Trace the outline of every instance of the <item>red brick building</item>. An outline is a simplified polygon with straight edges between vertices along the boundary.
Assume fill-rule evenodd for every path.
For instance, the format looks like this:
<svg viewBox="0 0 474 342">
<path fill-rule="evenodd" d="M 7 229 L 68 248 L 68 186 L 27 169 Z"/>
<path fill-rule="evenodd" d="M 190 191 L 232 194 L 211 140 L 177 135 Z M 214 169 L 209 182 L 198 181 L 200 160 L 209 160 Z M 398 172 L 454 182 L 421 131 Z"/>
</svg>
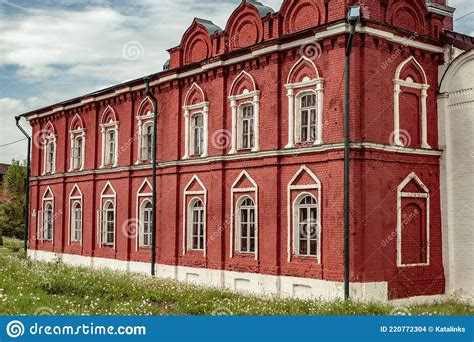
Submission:
<svg viewBox="0 0 474 342">
<path fill-rule="evenodd" d="M 195 19 L 177 47 L 171 49 L 168 69 L 152 76 L 151 89 L 158 100 L 157 251 L 157 271 L 159 276 L 261 293 L 330 298 L 343 297 L 344 262 L 343 255 L 343 94 L 344 58 L 349 29 L 345 19 L 350 0 L 285 0 L 278 13 L 257 1 L 246 0 L 237 7 L 223 30 L 207 20 Z M 362 3 L 363 20 L 358 27 L 351 62 L 351 161 L 351 291 L 355 298 L 392 299 L 445 294 L 440 199 L 440 156 L 437 107 L 438 69 L 444 62 L 443 30 L 452 30 L 452 9 L 442 0 L 436 0 L 427 5 L 424 0 L 391 1 L 367 0 Z M 36 141 L 32 156 L 30 255 L 40 259 L 51 259 L 58 253 L 69 263 L 149 272 L 151 237 L 151 159 L 153 104 L 146 96 L 143 80 L 136 80 L 27 114 Z"/>
</svg>

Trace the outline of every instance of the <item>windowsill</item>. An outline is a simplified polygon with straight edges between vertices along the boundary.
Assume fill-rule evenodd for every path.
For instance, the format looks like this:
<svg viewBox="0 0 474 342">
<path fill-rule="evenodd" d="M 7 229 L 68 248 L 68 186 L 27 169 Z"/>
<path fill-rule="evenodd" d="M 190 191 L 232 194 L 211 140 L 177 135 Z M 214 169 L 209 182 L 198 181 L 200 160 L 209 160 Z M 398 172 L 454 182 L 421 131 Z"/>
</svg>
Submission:
<svg viewBox="0 0 474 342">
<path fill-rule="evenodd" d="M 236 251 L 234 254 L 234 259 L 246 260 L 250 261 L 257 262 L 256 257 L 256 253 L 250 253 L 252 252 L 246 253 L 248 252 L 242 252 Z"/>
<path fill-rule="evenodd" d="M 301 255 L 295 254 L 294 253 L 293 258 L 303 261 L 317 261 L 319 264 L 319 258 L 317 256 L 313 256 Z"/>
</svg>

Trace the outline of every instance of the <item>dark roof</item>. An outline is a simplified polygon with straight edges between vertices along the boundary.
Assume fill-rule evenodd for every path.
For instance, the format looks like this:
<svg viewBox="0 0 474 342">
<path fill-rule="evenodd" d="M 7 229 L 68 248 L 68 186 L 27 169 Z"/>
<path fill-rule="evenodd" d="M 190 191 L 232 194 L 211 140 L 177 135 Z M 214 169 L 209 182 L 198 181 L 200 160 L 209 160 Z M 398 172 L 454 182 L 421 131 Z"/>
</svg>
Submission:
<svg viewBox="0 0 474 342">
<path fill-rule="evenodd" d="M 474 46 L 474 37 L 464 34 L 457 32 L 446 30 L 444 30 L 442 34 L 442 38 L 445 43 L 451 44 L 458 48 L 466 51 L 472 49 Z"/>
<path fill-rule="evenodd" d="M 257 9 L 259 13 L 262 18 L 269 14 L 272 14 L 276 12 L 270 7 L 265 5 L 258 1 L 254 0 L 247 0 L 248 3 L 252 5 Z"/>
<path fill-rule="evenodd" d="M 199 18 L 195 18 L 195 21 L 205 27 L 210 35 L 211 35 L 217 32 L 221 32 L 223 31 L 220 27 L 216 25 L 211 21 L 204 19 Z"/>
<path fill-rule="evenodd" d="M 6 170 L 12 165 L 6 164 L 0 164 L 0 175 L 4 175 L 6 172 Z"/>
</svg>

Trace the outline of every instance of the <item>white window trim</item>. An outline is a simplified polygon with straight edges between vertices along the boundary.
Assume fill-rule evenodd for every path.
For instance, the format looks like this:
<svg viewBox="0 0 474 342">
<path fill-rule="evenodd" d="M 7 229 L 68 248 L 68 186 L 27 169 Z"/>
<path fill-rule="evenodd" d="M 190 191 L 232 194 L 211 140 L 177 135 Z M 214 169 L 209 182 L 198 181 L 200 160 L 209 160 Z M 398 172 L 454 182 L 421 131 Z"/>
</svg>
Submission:
<svg viewBox="0 0 474 342">
<path fill-rule="evenodd" d="M 147 186 L 152 190 L 152 186 L 148 180 L 149 179 L 145 179 L 142 183 L 137 192 L 136 199 L 136 216 L 134 216 L 138 219 L 140 228 L 139 231 L 136 231 L 136 251 L 140 251 L 140 248 L 146 248 L 141 246 L 141 231 L 142 233 L 141 209 L 142 203 L 147 200 L 151 201 L 153 193 L 145 193 L 141 191 Z"/>
<path fill-rule="evenodd" d="M 187 219 L 188 219 L 187 226 L 187 241 L 188 251 L 203 252 L 206 248 L 207 241 L 206 240 L 206 217 L 207 219 L 206 210 L 206 206 L 203 200 L 199 197 L 194 197 L 188 202 Z M 193 218 L 194 204 L 200 201 L 203 205 L 203 209 L 204 213 L 202 218 L 204 227 L 204 233 L 203 240 L 204 242 L 203 249 L 197 249 L 193 248 L 193 238 L 192 234 L 193 228 Z"/>
<path fill-rule="evenodd" d="M 104 187 L 101 193 L 100 198 L 100 208 L 98 211 L 97 216 L 98 220 L 97 225 L 97 240 L 99 247 L 112 246 L 112 245 L 105 244 L 102 242 L 103 232 L 103 215 L 105 204 L 111 201 L 113 205 L 114 209 L 114 238 L 113 249 L 116 250 L 117 232 L 117 205 L 116 196 L 117 198 L 116 192 L 109 180 Z M 108 188 L 112 190 L 113 194 L 109 195 L 105 194 L 105 193 Z"/>
<path fill-rule="evenodd" d="M 235 251 L 240 254 L 247 255 L 254 255 L 257 250 L 257 244 L 255 244 L 255 252 L 242 251 L 241 244 L 242 233 L 241 226 L 241 209 L 242 203 L 248 199 L 252 201 L 254 207 L 255 215 L 255 228 L 257 228 L 257 208 L 255 204 L 255 200 L 251 197 L 247 195 L 243 195 L 237 200 L 236 205 L 236 225 L 235 223 L 236 229 L 236 242 Z M 257 240 L 257 229 L 255 229 L 255 243 Z"/>
<path fill-rule="evenodd" d="M 110 165 L 106 165 L 107 139 L 107 133 L 112 130 L 116 131 L 115 132 L 115 158 L 114 163 L 111 167 L 117 167 L 119 157 L 118 153 L 119 131 L 119 122 L 116 118 L 115 112 L 111 106 L 108 106 L 104 112 L 102 116 L 102 121 L 108 111 L 112 111 L 114 119 L 109 121 L 110 122 L 100 124 L 101 130 L 102 143 L 101 164 L 99 168 L 102 169 Z"/>
<path fill-rule="evenodd" d="M 288 223 L 287 236 L 287 244 L 288 264 L 292 261 L 292 256 L 298 256 L 297 251 L 295 248 L 294 240 L 295 232 L 295 220 L 294 211 L 296 202 L 292 203 L 291 198 L 293 192 L 298 191 L 305 192 L 315 197 L 313 193 L 312 195 L 309 191 L 317 191 L 318 195 L 316 199 L 318 204 L 318 246 L 317 245 L 318 251 L 317 260 L 318 264 L 321 264 L 321 250 L 322 242 L 321 238 L 322 234 L 321 217 L 321 208 L 322 204 L 321 199 L 322 186 L 321 182 L 315 174 L 304 164 L 295 174 L 288 184 L 287 192 L 287 219 Z M 302 185 L 295 185 L 293 184 L 299 177 L 303 173 L 307 173 L 314 182 L 314 184 Z M 298 194 L 297 199 L 301 196 Z"/>
<path fill-rule="evenodd" d="M 194 148 L 191 130 L 192 122 L 191 117 L 197 113 L 203 113 L 203 153 L 199 156 L 202 158 L 206 158 L 208 155 L 208 143 L 209 135 L 208 131 L 209 113 L 209 102 L 203 102 L 191 105 L 187 103 L 189 103 L 189 98 L 193 91 L 196 90 L 201 93 L 201 97 L 204 101 L 205 96 L 203 91 L 201 87 L 195 83 L 193 84 L 186 94 L 184 104 L 185 104 L 182 108 L 185 121 L 185 149 L 184 153 L 183 160 L 189 159 L 191 157 L 195 156 L 193 152 Z"/>
<path fill-rule="evenodd" d="M 152 247 L 151 238 L 152 238 L 152 234 L 151 234 L 150 235 L 150 244 L 145 246 L 144 241 L 144 235 L 145 237 L 144 230 L 144 219 L 145 207 L 149 202 L 153 207 L 153 205 L 152 201 L 150 197 L 144 197 L 140 202 L 139 207 L 139 234 L 138 238 L 139 240 L 138 242 L 139 248 L 145 249 L 149 248 L 148 249 Z M 151 233 L 151 228 L 150 226 L 150 233 Z"/>
<path fill-rule="evenodd" d="M 84 129 L 79 129 L 81 130 L 70 131 L 70 142 L 71 146 L 70 153 L 71 154 L 70 159 L 70 165 L 69 172 L 76 171 L 83 171 L 84 169 L 85 156 L 86 136 L 86 130 Z M 75 168 L 75 159 L 74 152 L 75 154 L 76 143 L 78 138 L 82 139 L 81 147 L 82 151 L 81 157 L 80 166 L 79 168 Z"/>
<path fill-rule="evenodd" d="M 430 244 L 430 191 L 424 184 L 416 174 L 414 171 L 398 186 L 397 193 L 397 263 L 398 268 L 404 268 L 425 266 L 429 266 L 431 257 L 430 254 L 431 249 Z M 403 264 L 402 251 L 402 228 L 403 216 L 402 199 L 405 198 L 411 198 L 426 199 L 426 224 L 427 250 L 427 263 L 407 264 Z M 415 193 L 403 192 L 403 189 L 413 180 L 423 189 L 424 193 Z"/>
<path fill-rule="evenodd" d="M 69 131 L 70 139 L 70 161 L 69 172 L 76 171 L 84 171 L 85 156 L 86 136 L 86 130 L 84 125 L 82 119 L 79 114 L 76 114 L 71 122 Z M 82 146 L 81 165 L 77 170 L 74 166 L 74 152 L 76 145 L 76 140 L 78 137 L 82 137 Z M 77 119 L 80 123 L 80 129 L 74 129 L 73 126 Z"/>
<path fill-rule="evenodd" d="M 313 61 L 305 56 L 304 56 L 299 60 L 297 61 L 290 71 L 286 85 L 288 101 L 288 143 L 285 148 L 289 149 L 294 148 L 297 141 L 298 134 L 297 129 L 297 121 L 299 117 L 299 107 L 298 98 L 295 97 L 295 91 L 304 88 L 309 88 L 302 91 L 303 93 L 310 90 L 316 93 L 317 99 L 317 138 L 313 145 L 322 145 L 323 141 L 322 137 L 323 131 L 324 89 L 324 79 L 319 76 L 319 72 Z M 317 76 L 316 79 L 305 78 L 302 82 L 296 83 L 291 83 L 291 79 L 294 71 L 299 64 L 304 61 L 307 61 L 313 66 Z"/>
<path fill-rule="evenodd" d="M 254 123 L 255 145 L 251 152 L 256 152 L 260 151 L 259 123 L 260 121 L 260 92 L 256 88 L 256 84 L 252 76 L 244 70 L 234 80 L 231 86 L 229 98 L 232 115 L 232 129 L 231 150 L 229 154 L 237 154 L 240 146 L 239 140 L 240 140 L 238 129 L 240 118 L 240 111 L 237 105 L 239 100 L 248 100 L 247 102 L 253 103 L 254 109 Z M 243 90 L 242 94 L 234 94 L 234 88 L 237 81 L 244 76 L 248 77 L 252 80 L 253 92 L 246 89 Z"/>
<path fill-rule="evenodd" d="M 321 245 L 321 219 L 320 215 L 321 211 L 321 204 L 314 194 L 312 194 L 309 192 L 301 192 L 296 198 L 293 203 L 293 254 L 298 257 L 311 258 L 317 259 L 320 265 Z M 306 255 L 300 254 L 300 225 L 300 219 L 299 215 L 300 203 L 302 199 L 309 196 L 312 197 L 316 201 L 317 217 L 317 256 L 310 255 Z"/>
<path fill-rule="evenodd" d="M 430 87 L 428 83 L 426 74 L 424 70 L 417 60 L 412 56 L 405 60 L 397 67 L 395 77 L 393 81 L 394 83 L 394 124 L 395 144 L 398 146 L 404 146 L 402 141 L 400 139 L 400 100 L 401 86 L 416 89 L 421 89 L 421 95 L 422 115 L 421 119 L 422 135 L 422 143 L 421 147 L 424 149 L 431 149 L 431 147 L 428 143 L 427 130 L 427 105 L 428 91 Z M 421 71 L 423 76 L 423 83 L 417 83 L 412 80 L 404 80 L 400 79 L 400 75 L 404 67 L 411 62 L 415 63 Z"/>
<path fill-rule="evenodd" d="M 49 122 L 46 127 L 45 130 L 47 130 L 49 126 L 50 128 L 51 126 L 51 133 L 44 137 L 43 148 L 43 170 L 42 175 L 50 174 L 52 175 L 56 173 L 57 139 L 57 137 L 55 133 L 54 126 Z M 49 144 L 52 143 L 54 147 L 53 156 L 52 166 L 51 170 L 48 170 L 48 158 Z"/>
<path fill-rule="evenodd" d="M 149 126 L 153 126 L 153 122 L 150 120 L 144 122 L 141 118 L 139 121 L 139 129 L 138 150 L 138 159 L 136 163 L 136 165 L 143 164 L 152 163 L 152 155 L 151 158 L 146 158 L 143 154 L 143 144 L 146 130 Z M 152 133 L 152 142 L 153 140 L 153 131 Z"/>
<path fill-rule="evenodd" d="M 138 140 L 138 154 L 137 160 L 135 164 L 138 165 L 145 163 L 151 163 L 152 161 L 148 161 L 143 159 L 142 152 L 142 136 L 144 127 L 147 125 L 153 124 L 154 113 L 150 111 L 142 115 L 140 115 L 147 104 L 150 103 L 153 110 L 154 110 L 154 106 L 151 100 L 147 97 L 143 99 L 139 106 L 138 113 L 137 118 L 136 116 L 137 121 L 138 135 L 139 139 Z"/>
<path fill-rule="evenodd" d="M 45 241 L 50 242 L 54 242 L 54 221 L 55 221 L 54 217 L 55 199 L 54 194 L 49 186 L 48 186 L 45 191 L 42 198 L 41 206 L 41 210 L 38 214 L 37 227 L 37 240 L 41 241 L 42 244 Z M 44 239 L 44 235 L 43 218 L 45 206 L 48 202 L 52 204 L 53 215 L 52 222 L 52 239 L 50 240 L 46 240 Z M 48 197 L 46 196 L 49 195 Z"/>
<path fill-rule="evenodd" d="M 183 256 L 186 255 L 187 251 L 191 251 L 189 240 L 190 231 L 189 222 L 189 206 L 191 202 L 197 198 L 201 199 L 203 201 L 204 209 L 204 250 L 199 252 L 203 252 L 205 258 L 207 255 L 207 190 L 202 182 L 197 175 L 194 175 L 185 187 L 183 195 L 183 209 L 182 213 L 183 219 L 183 240 L 182 242 Z M 190 186 L 194 183 L 195 180 L 200 186 L 202 190 L 194 191 L 189 191 Z M 188 197 L 193 197 L 189 202 Z"/>
<path fill-rule="evenodd" d="M 68 229 L 68 245 L 70 245 L 74 242 L 75 243 L 80 243 L 81 247 L 83 244 L 83 234 L 84 214 L 83 199 L 83 195 L 78 185 L 76 183 L 69 194 L 69 206 Z M 81 232 L 81 237 L 80 241 L 74 241 L 72 237 L 73 237 L 73 208 L 76 201 L 80 203 L 82 213 Z M 80 194 L 77 196 L 73 196 L 74 192 L 78 192 Z"/>
<path fill-rule="evenodd" d="M 233 204 L 236 194 L 254 193 L 254 197 L 253 199 L 255 206 L 255 238 L 256 236 L 255 245 L 255 253 L 244 253 L 247 254 L 255 254 L 255 260 L 259 260 L 259 209 L 258 186 L 254 179 L 252 178 L 246 170 L 243 170 L 237 178 L 232 185 L 231 192 L 231 201 L 230 224 L 230 258 L 234 258 L 235 252 L 239 253 L 236 245 L 234 241 L 238 240 L 236 234 L 237 228 L 233 226 L 238 222 L 238 218 L 234 220 L 235 212 L 237 212 L 237 207 L 238 203 Z M 237 184 L 245 177 L 253 186 L 249 188 L 237 188 Z"/>
</svg>

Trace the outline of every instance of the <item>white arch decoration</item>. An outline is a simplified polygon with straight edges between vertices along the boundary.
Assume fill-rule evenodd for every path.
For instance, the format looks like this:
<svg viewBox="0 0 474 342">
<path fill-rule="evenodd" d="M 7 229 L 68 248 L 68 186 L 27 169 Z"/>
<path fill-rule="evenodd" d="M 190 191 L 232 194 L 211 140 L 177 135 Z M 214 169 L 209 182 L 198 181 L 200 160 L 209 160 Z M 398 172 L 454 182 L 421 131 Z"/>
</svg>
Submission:
<svg viewBox="0 0 474 342">
<path fill-rule="evenodd" d="M 402 86 L 421 90 L 422 114 L 421 122 L 422 130 L 422 149 L 429 149 L 432 147 L 428 144 L 427 129 L 427 107 L 428 89 L 430 88 L 425 71 L 417 60 L 412 55 L 410 57 L 406 59 L 397 67 L 394 80 L 394 132 L 395 144 L 403 147 L 404 145 L 400 138 L 400 95 Z M 410 79 L 404 80 L 400 79 L 400 75 L 404 67 L 412 61 L 421 72 L 423 77 L 423 83 L 417 83 Z"/>
<path fill-rule="evenodd" d="M 298 125 L 295 121 L 295 117 L 299 116 L 294 114 L 299 112 L 299 101 L 295 101 L 295 90 L 311 87 L 315 89 L 311 89 L 316 93 L 317 101 L 317 138 L 313 145 L 320 145 L 323 143 L 322 136 L 322 130 L 323 126 L 322 122 L 324 99 L 324 79 L 320 77 L 319 71 L 314 62 L 306 56 L 302 56 L 293 66 L 288 76 L 287 83 L 284 87 L 287 89 L 288 105 L 288 142 L 286 146 L 289 149 L 294 148 L 297 134 Z M 317 77 L 314 79 L 305 78 L 302 82 L 296 83 L 291 83 L 291 79 L 296 68 L 305 61 L 310 63 L 313 67 L 316 73 Z"/>
<path fill-rule="evenodd" d="M 305 165 L 302 165 L 292 178 L 288 184 L 287 191 L 287 219 L 288 223 L 287 232 L 287 250 L 288 262 L 291 262 L 293 254 L 292 249 L 292 235 L 294 221 L 292 213 L 294 209 L 294 204 L 291 200 L 292 191 L 302 191 L 317 190 L 318 194 L 317 198 L 318 206 L 318 250 L 318 254 L 317 258 L 319 263 L 321 263 L 321 229 L 322 231 L 321 222 L 321 208 L 322 204 L 321 199 L 322 184 L 318 177 Z M 295 182 L 302 173 L 307 173 L 314 182 L 313 184 L 303 185 L 294 185 Z"/>
<path fill-rule="evenodd" d="M 246 170 L 243 170 L 233 183 L 231 189 L 231 201 L 230 224 L 230 258 L 233 258 L 235 249 L 234 242 L 234 236 L 235 232 L 234 223 L 235 222 L 234 217 L 235 214 L 234 209 L 234 202 L 235 194 L 242 193 L 254 193 L 255 213 L 255 227 L 256 231 L 255 236 L 256 236 L 255 245 L 255 260 L 259 260 L 259 211 L 258 190 L 258 186 L 256 182 L 249 174 Z M 238 183 L 245 177 L 253 186 L 249 188 L 237 188 Z"/>
</svg>

